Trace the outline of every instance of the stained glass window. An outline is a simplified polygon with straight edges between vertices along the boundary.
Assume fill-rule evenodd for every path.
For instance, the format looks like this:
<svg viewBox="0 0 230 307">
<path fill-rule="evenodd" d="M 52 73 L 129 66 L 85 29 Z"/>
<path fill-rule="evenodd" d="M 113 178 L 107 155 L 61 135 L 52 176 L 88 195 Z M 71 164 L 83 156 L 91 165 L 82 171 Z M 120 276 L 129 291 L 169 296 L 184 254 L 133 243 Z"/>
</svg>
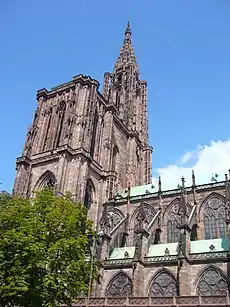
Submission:
<svg viewBox="0 0 230 307">
<path fill-rule="evenodd" d="M 176 281 L 174 277 L 170 272 L 163 270 L 163 271 L 157 274 L 150 286 L 149 292 L 149 296 L 156 297 L 167 297 L 176 296 L 177 294 L 177 290 Z"/>
<path fill-rule="evenodd" d="M 171 243 L 178 242 L 180 233 L 180 230 L 178 226 L 181 224 L 181 219 L 183 216 L 178 214 L 179 210 L 179 203 L 176 203 L 171 209 L 168 216 L 167 229 L 167 239 L 168 243 Z"/>
<path fill-rule="evenodd" d="M 225 278 L 223 274 L 219 269 L 212 267 L 211 267 L 204 271 L 204 272 L 201 276 L 201 277 L 197 286 L 197 294 L 203 296 L 222 295 L 226 295 L 227 291 L 227 283 Z"/>
<path fill-rule="evenodd" d="M 212 198 L 208 200 L 204 207 L 204 229 L 205 239 L 213 239 L 221 237 L 223 237 L 226 235 L 225 216 L 225 206 L 224 201 L 220 198 L 216 197 L 212 197 Z"/>
<path fill-rule="evenodd" d="M 120 272 L 114 277 L 108 286 L 106 291 L 106 295 L 109 297 L 123 297 L 130 296 L 132 293 L 132 283 L 130 279 L 127 275 L 122 272 Z"/>
</svg>

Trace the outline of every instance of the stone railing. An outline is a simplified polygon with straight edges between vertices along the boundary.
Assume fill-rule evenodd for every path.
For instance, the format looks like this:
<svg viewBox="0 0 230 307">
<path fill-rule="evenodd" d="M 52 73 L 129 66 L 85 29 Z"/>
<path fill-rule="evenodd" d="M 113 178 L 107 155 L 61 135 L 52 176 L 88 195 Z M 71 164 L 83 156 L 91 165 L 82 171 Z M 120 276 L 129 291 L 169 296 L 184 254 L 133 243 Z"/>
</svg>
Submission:
<svg viewBox="0 0 230 307">
<path fill-rule="evenodd" d="M 125 298 L 121 297 L 108 297 L 94 298 L 90 298 L 89 302 L 84 298 L 80 298 L 71 306 L 76 307 L 93 306 L 97 307 L 98 306 L 124 306 L 128 307 L 143 306 L 151 306 L 155 307 L 160 306 L 166 306 L 164 307 L 171 306 L 180 307 L 187 306 L 194 307 L 203 306 L 207 307 L 216 306 L 230 306 L 230 301 L 228 296 L 207 296 L 203 297 L 199 296 L 182 296 L 178 297 L 129 297 Z"/>
</svg>

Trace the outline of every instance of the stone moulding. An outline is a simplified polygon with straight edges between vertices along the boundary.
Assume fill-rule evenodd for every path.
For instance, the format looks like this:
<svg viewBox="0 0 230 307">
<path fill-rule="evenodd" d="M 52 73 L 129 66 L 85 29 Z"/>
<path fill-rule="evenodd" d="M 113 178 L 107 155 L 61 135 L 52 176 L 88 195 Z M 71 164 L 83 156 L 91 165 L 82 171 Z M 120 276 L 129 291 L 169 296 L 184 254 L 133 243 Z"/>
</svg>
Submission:
<svg viewBox="0 0 230 307">
<path fill-rule="evenodd" d="M 211 252 L 209 253 L 192 254 L 189 255 L 189 260 L 193 261 L 197 261 L 197 260 L 201 261 L 210 260 L 208 259 L 217 260 L 226 260 L 227 262 L 228 254 L 227 252 Z"/>
<path fill-rule="evenodd" d="M 107 268 L 111 267 L 115 268 L 113 267 L 128 267 L 132 266 L 132 260 L 134 259 L 130 258 L 125 258 L 127 259 L 114 259 L 104 260 L 103 265 L 103 266 Z"/>
<path fill-rule="evenodd" d="M 90 298 L 89 305 L 86 298 L 81 298 L 77 299 L 75 303 L 71 306 L 79 307 L 88 306 L 130 306 L 154 306 L 152 307 L 161 306 L 173 306 L 177 307 L 188 306 L 192 307 L 203 306 L 209 307 L 214 306 L 230 306 L 229 296 L 207 296 L 203 297 L 199 296 L 182 296 L 178 297 L 120 297 L 110 297 Z"/>
<path fill-rule="evenodd" d="M 209 252 L 211 253 L 190 254 L 189 257 L 189 261 L 194 262 L 206 262 L 207 260 L 220 261 L 227 261 L 228 253 L 226 252 Z M 145 257 L 144 260 L 144 265 L 148 266 L 150 265 L 159 264 L 159 262 L 163 264 L 164 263 L 168 264 L 173 265 L 177 263 L 178 257 L 175 255 L 171 256 L 165 256 Z M 132 263 L 133 259 L 129 258 L 127 259 L 113 259 L 105 260 L 104 263 L 103 262 L 104 267 L 123 267 L 130 266 Z"/>
<path fill-rule="evenodd" d="M 173 263 L 177 262 L 177 257 L 176 255 L 174 256 L 161 256 L 149 257 L 145 257 L 144 259 L 144 263 L 147 264 L 152 263 L 150 264 L 154 263 L 157 263 L 162 262 L 166 263 L 166 262 L 171 264 L 171 263 L 175 264 Z"/>
</svg>

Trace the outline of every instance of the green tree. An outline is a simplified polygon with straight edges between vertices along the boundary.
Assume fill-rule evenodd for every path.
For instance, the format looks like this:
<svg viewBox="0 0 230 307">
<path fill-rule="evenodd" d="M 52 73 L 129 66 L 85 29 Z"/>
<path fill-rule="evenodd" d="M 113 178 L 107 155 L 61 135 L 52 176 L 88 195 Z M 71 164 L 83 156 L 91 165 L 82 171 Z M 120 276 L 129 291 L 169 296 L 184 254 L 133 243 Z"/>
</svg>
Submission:
<svg viewBox="0 0 230 307">
<path fill-rule="evenodd" d="M 73 203 L 70 196 L 62 197 L 55 196 L 51 190 L 44 190 L 37 193 L 35 198 L 31 200 L 19 197 L 8 197 L 4 196 L 0 197 L 1 208 L 0 213 L 0 306 L 57 306 L 64 304 L 70 305 L 78 297 L 87 294 L 90 275 L 90 263 L 87 259 L 87 254 L 89 251 L 89 244 L 88 235 L 93 234 L 92 227 L 92 223 L 87 217 L 87 213 L 85 207 L 79 204 Z M 93 267 L 93 280 L 98 279 L 99 273 L 99 264 L 95 263 Z"/>
</svg>

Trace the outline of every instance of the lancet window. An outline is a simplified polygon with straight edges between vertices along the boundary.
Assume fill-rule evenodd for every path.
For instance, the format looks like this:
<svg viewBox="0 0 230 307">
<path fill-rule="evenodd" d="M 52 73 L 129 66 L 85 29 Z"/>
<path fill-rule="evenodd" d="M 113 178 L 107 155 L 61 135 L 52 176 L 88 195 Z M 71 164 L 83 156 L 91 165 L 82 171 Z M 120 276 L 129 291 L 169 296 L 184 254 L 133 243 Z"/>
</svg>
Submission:
<svg viewBox="0 0 230 307">
<path fill-rule="evenodd" d="M 176 281 L 173 275 L 169 272 L 165 270 L 164 270 L 159 273 L 156 276 L 153 280 L 150 286 L 149 291 L 149 296 L 156 297 L 169 297 L 176 296 L 177 294 L 177 288 Z"/>
<path fill-rule="evenodd" d="M 130 279 L 127 275 L 122 272 L 120 272 L 113 278 L 108 286 L 106 291 L 106 295 L 109 297 L 126 297 L 131 295 L 132 293 L 132 283 Z"/>
<path fill-rule="evenodd" d="M 49 140 L 50 128 L 52 116 L 52 113 L 53 111 L 51 107 L 49 111 L 46 115 L 48 119 L 46 128 L 44 141 L 42 151 L 50 149 L 47 147 L 49 146 L 48 141 Z"/>
<path fill-rule="evenodd" d="M 225 214 L 225 206 L 224 202 L 221 198 L 217 197 L 213 197 L 207 201 L 204 207 L 204 229 L 205 239 L 213 239 L 221 237 L 223 237 L 226 235 Z"/>
<path fill-rule="evenodd" d="M 84 201 L 84 206 L 89 210 L 93 201 L 93 198 L 94 188 L 93 184 L 91 180 L 88 180 L 86 186 L 85 196 Z"/>
<path fill-rule="evenodd" d="M 99 117 L 98 114 L 97 109 L 96 109 L 94 117 L 92 132 L 91 141 L 90 154 L 92 158 L 94 155 L 95 146 L 97 139 L 96 140 L 97 134 L 97 130 Z"/>
<path fill-rule="evenodd" d="M 177 204 L 176 202 L 172 207 L 168 215 L 167 230 L 167 242 L 170 243 L 178 242 L 179 238 L 180 232 L 179 226 L 181 225 L 181 221 L 185 214 L 185 209 L 184 211 L 184 215 L 181 211 L 182 208 L 179 208 L 179 200 Z M 180 209 L 180 213 L 179 215 L 179 211 Z"/>
<path fill-rule="evenodd" d="M 197 294 L 201 296 L 226 295 L 227 291 L 227 284 L 226 279 L 223 274 L 220 270 L 214 267 L 211 267 L 204 271 L 199 280 L 197 287 Z"/>
<path fill-rule="evenodd" d="M 60 104 L 58 109 L 57 112 L 58 117 L 57 130 L 55 141 L 55 147 L 58 147 L 60 145 L 61 137 L 63 129 L 63 125 L 66 111 L 66 104 L 63 100 Z"/>
<path fill-rule="evenodd" d="M 114 145 L 113 148 L 112 152 L 111 167 L 111 171 L 115 171 L 116 168 L 117 156 L 119 152 L 117 145 Z"/>
</svg>

